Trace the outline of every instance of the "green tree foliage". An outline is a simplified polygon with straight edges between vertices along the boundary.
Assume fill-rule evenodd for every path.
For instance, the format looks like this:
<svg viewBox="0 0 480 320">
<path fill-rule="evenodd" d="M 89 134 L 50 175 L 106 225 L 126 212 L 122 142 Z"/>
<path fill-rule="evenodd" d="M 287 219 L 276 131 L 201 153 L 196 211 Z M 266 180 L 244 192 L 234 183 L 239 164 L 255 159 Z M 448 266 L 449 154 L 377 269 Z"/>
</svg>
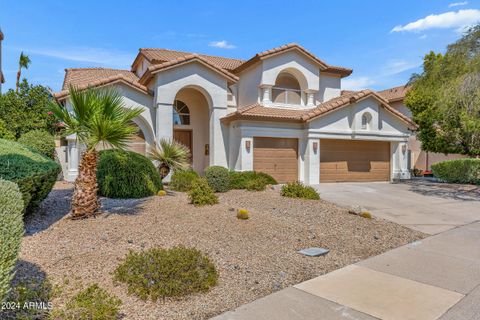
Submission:
<svg viewBox="0 0 480 320">
<path fill-rule="evenodd" d="M 442 54 L 431 52 L 424 57 L 423 73 L 413 75 L 410 82 L 411 88 L 407 94 L 405 102 L 412 112 L 414 121 L 419 125 L 417 135 L 422 143 L 422 148 L 427 151 L 446 153 L 459 153 L 474 156 L 480 154 L 480 24 L 469 30 L 460 40 L 448 46 L 446 53 Z"/>
<path fill-rule="evenodd" d="M 25 79 L 20 85 L 18 93 L 11 89 L 4 94 L 0 96 L 0 119 L 2 122 L 2 130 L 11 135 L 2 137 L 9 139 L 12 134 L 15 139 L 19 138 L 22 134 L 30 131 L 39 129 L 54 133 L 56 122 L 54 116 L 50 113 L 48 107 L 52 98 L 47 87 L 39 85 L 29 85 Z"/>
</svg>

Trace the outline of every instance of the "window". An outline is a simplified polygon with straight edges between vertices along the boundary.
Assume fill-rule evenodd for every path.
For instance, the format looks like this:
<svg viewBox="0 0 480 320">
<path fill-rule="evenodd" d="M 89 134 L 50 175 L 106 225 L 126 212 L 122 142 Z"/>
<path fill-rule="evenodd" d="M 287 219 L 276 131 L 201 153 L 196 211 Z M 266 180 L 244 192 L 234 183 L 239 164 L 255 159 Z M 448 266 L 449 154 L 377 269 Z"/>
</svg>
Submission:
<svg viewBox="0 0 480 320">
<path fill-rule="evenodd" d="M 298 105 L 301 104 L 301 89 L 299 83 L 296 78 L 292 75 L 285 72 L 281 72 L 278 76 L 276 80 L 275 85 L 272 89 L 272 97 L 273 102 L 277 103 L 288 104 L 294 104 Z"/>
<path fill-rule="evenodd" d="M 179 100 L 175 100 L 174 102 L 173 109 L 173 124 L 176 125 L 189 125 L 190 123 L 190 112 L 188 106 L 183 102 Z"/>
<path fill-rule="evenodd" d="M 371 117 L 370 113 L 366 112 L 362 115 L 361 124 L 361 129 L 364 130 L 368 130 L 370 129 Z"/>
</svg>

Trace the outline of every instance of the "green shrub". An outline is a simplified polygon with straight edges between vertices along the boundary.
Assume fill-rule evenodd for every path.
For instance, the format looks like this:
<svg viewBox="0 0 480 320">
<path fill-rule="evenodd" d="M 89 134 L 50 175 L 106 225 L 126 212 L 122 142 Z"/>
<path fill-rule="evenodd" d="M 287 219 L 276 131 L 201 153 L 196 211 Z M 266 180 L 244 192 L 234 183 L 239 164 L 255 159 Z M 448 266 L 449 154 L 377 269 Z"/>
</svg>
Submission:
<svg viewBox="0 0 480 320">
<path fill-rule="evenodd" d="M 121 314 L 120 312 L 121 300 L 107 292 L 106 290 L 98 286 L 98 284 L 92 284 L 87 288 L 79 292 L 68 302 L 63 310 L 54 311 L 50 317 L 51 319 L 72 320 L 116 320 L 120 318 Z"/>
<path fill-rule="evenodd" d="M 38 153 L 32 151 L 27 147 L 19 143 L 12 141 L 0 139 L 0 178 L 16 182 L 22 194 L 26 212 L 31 212 L 48 194 L 51 190 L 61 169 L 57 163 Z"/>
<path fill-rule="evenodd" d="M 7 129 L 5 123 L 1 118 L 0 121 L 0 138 L 3 139 L 11 140 L 15 140 L 15 134 Z"/>
<path fill-rule="evenodd" d="M 14 270 L 23 234 L 23 213 L 24 205 L 21 192 L 16 184 L 10 181 L 0 180 L 0 303 L 4 301 L 10 289 L 10 285 L 14 275 Z"/>
<path fill-rule="evenodd" d="M 255 177 L 254 178 L 247 181 L 245 186 L 247 190 L 252 191 L 261 191 L 265 190 L 268 183 L 267 179 L 264 177 L 259 175 Z"/>
<path fill-rule="evenodd" d="M 170 249 L 153 248 L 145 251 L 139 252 L 130 251 L 123 262 L 118 266 L 114 272 L 114 280 L 119 282 L 126 283 L 128 287 L 128 293 L 133 294 L 144 300 L 150 299 L 155 301 L 159 298 L 181 296 L 197 292 L 204 292 L 217 283 L 218 274 L 213 264 L 206 255 L 195 249 L 182 247 L 175 247 Z"/>
<path fill-rule="evenodd" d="M 188 191 L 191 187 L 192 181 L 199 177 L 199 176 L 195 171 L 191 170 L 178 170 L 173 173 L 169 186 L 174 190 L 184 192 Z"/>
<path fill-rule="evenodd" d="M 218 197 L 214 193 L 212 189 L 205 178 L 197 178 L 192 182 L 190 190 L 189 189 L 188 194 L 190 201 L 190 203 L 196 206 L 211 205 L 218 203 Z"/>
<path fill-rule="evenodd" d="M 229 173 L 228 169 L 220 166 L 212 166 L 205 169 L 205 176 L 210 186 L 214 192 L 225 192 L 229 190 Z"/>
<path fill-rule="evenodd" d="M 49 158 L 54 159 L 55 149 L 55 143 L 54 136 L 46 131 L 42 130 L 34 130 L 26 133 L 21 136 L 17 141 L 20 143 L 29 147 L 35 151 L 41 153 Z"/>
<path fill-rule="evenodd" d="M 298 182 L 290 182 L 292 183 L 288 183 L 281 188 L 281 195 L 285 197 L 298 198 L 317 200 L 320 199 L 319 195 L 316 190 L 312 187 L 303 185 L 302 183 Z"/>
<path fill-rule="evenodd" d="M 431 166 L 434 176 L 443 181 L 451 183 L 461 183 L 476 184 L 480 184 L 480 159 L 468 158 L 461 159 L 449 160 L 437 163 Z"/>
<path fill-rule="evenodd" d="M 159 174 L 152 162 L 144 156 L 136 152 L 114 149 L 104 150 L 99 152 L 99 160 L 97 172 L 98 187 L 100 195 L 112 198 L 139 198 L 156 195 L 158 191 L 162 189 L 162 182 Z"/>
<path fill-rule="evenodd" d="M 19 308 L 14 308 L 7 311 L 0 312 L 1 319 L 16 319 L 20 320 L 35 319 L 48 319 L 49 314 L 52 306 L 51 300 L 53 296 L 53 287 L 48 280 L 41 277 L 34 277 L 30 276 L 25 279 L 23 275 L 20 279 L 14 279 L 14 284 L 6 301 L 15 302 Z M 24 307 L 25 305 L 34 304 L 39 307 Z"/>
<path fill-rule="evenodd" d="M 247 185 L 249 181 L 254 180 L 259 181 L 255 179 L 263 178 L 266 185 L 276 185 L 277 181 L 274 178 L 267 174 L 262 172 L 247 171 L 239 172 L 234 171 L 230 171 L 229 174 L 230 185 L 230 189 L 248 189 Z"/>
</svg>

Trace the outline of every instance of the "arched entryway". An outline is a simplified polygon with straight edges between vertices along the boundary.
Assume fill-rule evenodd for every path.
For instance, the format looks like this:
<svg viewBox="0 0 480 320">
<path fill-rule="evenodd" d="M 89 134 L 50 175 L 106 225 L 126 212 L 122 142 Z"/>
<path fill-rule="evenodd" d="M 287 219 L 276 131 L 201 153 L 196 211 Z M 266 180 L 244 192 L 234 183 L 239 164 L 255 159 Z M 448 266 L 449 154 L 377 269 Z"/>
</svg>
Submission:
<svg viewBox="0 0 480 320">
<path fill-rule="evenodd" d="M 188 87 L 180 90 L 176 96 L 173 105 L 173 138 L 177 141 L 185 145 L 191 150 L 192 158 L 192 168 L 199 173 L 203 173 L 204 169 L 209 165 L 209 117 L 210 111 L 209 104 L 204 94 L 194 87 Z"/>
</svg>

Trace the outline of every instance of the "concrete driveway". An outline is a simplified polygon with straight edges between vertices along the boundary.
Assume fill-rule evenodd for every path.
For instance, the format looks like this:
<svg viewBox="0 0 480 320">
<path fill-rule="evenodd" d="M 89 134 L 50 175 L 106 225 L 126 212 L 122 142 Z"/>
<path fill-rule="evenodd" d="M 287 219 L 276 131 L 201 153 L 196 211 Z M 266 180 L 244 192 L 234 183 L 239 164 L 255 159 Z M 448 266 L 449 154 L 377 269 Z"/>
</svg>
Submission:
<svg viewBox="0 0 480 320">
<path fill-rule="evenodd" d="M 421 180 L 411 180 L 406 182 L 393 183 L 383 182 L 361 183 L 324 183 L 316 187 L 320 194 L 322 199 L 344 206 L 360 205 L 377 217 L 389 220 L 428 234 L 434 234 L 476 221 L 480 221 L 480 187 L 469 185 L 458 185 L 437 183 Z"/>
</svg>

